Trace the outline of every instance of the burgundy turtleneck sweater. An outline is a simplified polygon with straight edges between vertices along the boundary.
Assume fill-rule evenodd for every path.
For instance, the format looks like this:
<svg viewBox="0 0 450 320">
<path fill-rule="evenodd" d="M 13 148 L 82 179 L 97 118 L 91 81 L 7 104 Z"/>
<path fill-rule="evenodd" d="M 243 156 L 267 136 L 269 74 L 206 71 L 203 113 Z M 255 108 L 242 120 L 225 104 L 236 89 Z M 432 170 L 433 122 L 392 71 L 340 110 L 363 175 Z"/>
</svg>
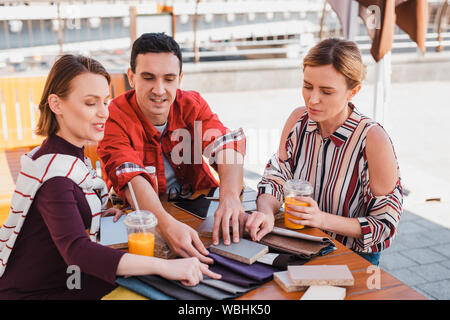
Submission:
<svg viewBox="0 0 450 320">
<path fill-rule="evenodd" d="M 86 232 L 91 223 L 91 210 L 81 188 L 68 178 L 62 177 L 54 177 L 43 184 L 36 194 L 9 258 L 6 269 L 0 280 L 0 299 L 98 299 L 114 289 L 117 267 L 120 259 L 125 252 L 105 247 L 90 240 Z M 46 139 L 39 150 L 33 156 L 33 160 L 45 154 L 57 153 L 74 156 L 84 160 L 84 149 L 75 146 L 58 136 L 54 135 Z M 67 269 L 72 265 L 78 266 L 81 271 L 81 289 L 68 289 L 67 282 L 74 284 L 73 278 L 74 272 Z"/>
</svg>

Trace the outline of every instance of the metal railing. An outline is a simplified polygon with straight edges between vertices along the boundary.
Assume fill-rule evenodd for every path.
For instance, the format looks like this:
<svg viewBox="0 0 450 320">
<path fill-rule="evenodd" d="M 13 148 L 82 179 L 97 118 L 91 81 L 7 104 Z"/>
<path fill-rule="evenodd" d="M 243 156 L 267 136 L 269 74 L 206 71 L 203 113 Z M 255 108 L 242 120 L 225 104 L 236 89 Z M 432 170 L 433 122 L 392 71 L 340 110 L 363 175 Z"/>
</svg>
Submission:
<svg viewBox="0 0 450 320">
<path fill-rule="evenodd" d="M 37 64 L 43 56 L 55 55 L 63 51 L 89 54 L 99 50 L 111 52 L 122 50 L 127 54 L 130 47 L 130 6 L 136 6 L 138 13 L 158 15 L 163 8 L 169 8 L 174 18 L 174 34 L 184 51 L 184 56 L 188 61 L 198 55 L 198 60 L 217 59 L 229 57 L 239 57 L 243 59 L 272 56 L 277 57 L 293 57 L 300 54 L 319 39 L 321 29 L 324 37 L 341 36 L 342 32 L 338 18 L 328 5 L 324 6 L 324 1 L 298 0 L 258 1 L 254 0 L 226 1 L 212 0 L 130 1 L 52 1 L 59 5 L 59 9 L 48 1 L 31 0 L 26 2 L 16 1 L 2 2 L 17 4 L 0 6 L 0 70 L 8 62 L 18 66 L 27 59 L 32 59 L 31 63 Z M 426 46 L 437 51 L 450 49 L 450 41 L 448 24 L 450 12 L 445 5 L 447 1 L 434 1 L 429 1 L 430 9 L 429 29 Z M 393 50 L 414 50 L 415 45 L 403 32 L 397 32 L 394 38 Z M 370 41 L 363 27 L 359 27 L 361 33 L 355 38 L 362 50 L 369 50 Z M 148 32 L 152 31 L 153 27 L 149 25 Z M 319 27 L 322 20 L 324 28 Z"/>
</svg>

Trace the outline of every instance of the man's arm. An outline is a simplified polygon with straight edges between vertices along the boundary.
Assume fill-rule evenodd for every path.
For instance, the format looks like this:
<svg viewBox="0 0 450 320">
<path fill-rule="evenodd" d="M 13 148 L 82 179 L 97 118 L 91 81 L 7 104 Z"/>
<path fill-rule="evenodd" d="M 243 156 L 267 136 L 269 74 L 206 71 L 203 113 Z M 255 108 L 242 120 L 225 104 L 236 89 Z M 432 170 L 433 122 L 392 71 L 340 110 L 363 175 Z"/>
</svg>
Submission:
<svg viewBox="0 0 450 320">
<path fill-rule="evenodd" d="M 173 251 L 180 256 L 185 257 L 197 257 L 201 262 L 208 263 L 213 263 L 212 259 L 204 257 L 209 254 L 200 239 L 196 231 L 189 226 L 173 218 L 163 207 L 158 196 L 148 181 L 143 177 L 139 175 L 130 180 L 140 209 L 149 211 L 155 214 L 158 220 L 157 228 L 168 244 Z M 133 204 L 133 200 L 129 189 L 127 186 L 124 191 L 128 202 Z"/>
<path fill-rule="evenodd" d="M 233 242 L 238 242 L 243 225 L 245 211 L 240 200 L 240 195 L 243 185 L 243 155 L 233 149 L 223 149 L 217 153 L 217 161 L 220 184 L 220 199 L 219 206 L 215 214 L 213 230 L 213 243 L 218 245 L 220 227 L 222 227 L 223 240 L 226 245 L 230 244 L 229 226 L 231 218 L 233 238 Z"/>
<path fill-rule="evenodd" d="M 243 183 L 243 160 L 245 155 L 246 141 L 245 135 L 242 129 L 231 131 L 222 124 L 217 115 L 213 113 L 207 103 L 200 95 L 196 95 L 195 98 L 198 105 L 198 112 L 195 116 L 195 121 L 202 121 L 202 152 L 205 157 L 209 159 L 214 169 L 218 171 L 220 183 L 220 199 L 219 206 L 215 214 L 215 220 L 213 230 L 213 243 L 218 245 L 220 227 L 222 227 L 224 241 L 225 245 L 230 243 L 229 229 L 230 217 L 232 225 L 234 242 L 239 242 L 239 230 L 242 226 L 245 212 L 239 198 Z"/>
<path fill-rule="evenodd" d="M 132 131 L 133 127 L 127 128 L 123 119 L 127 119 L 125 114 L 113 106 L 105 127 L 105 135 L 103 140 L 99 144 L 97 151 L 102 160 L 106 172 L 116 192 L 119 193 L 123 200 L 129 203 L 133 203 L 131 195 L 128 189 L 128 182 L 131 182 L 140 208 L 153 212 L 158 219 L 159 223 L 158 229 L 173 251 L 182 257 L 193 256 L 197 257 L 201 261 L 207 263 L 213 263 L 212 259 L 205 257 L 208 253 L 201 242 L 196 231 L 187 225 L 178 221 L 169 214 L 163 207 L 155 190 L 151 185 L 152 180 L 145 168 L 143 161 L 143 156 L 136 144 L 132 145 L 130 136 L 134 135 L 139 137 L 139 132 Z"/>
<path fill-rule="evenodd" d="M 143 210 L 147 210 L 152 212 L 157 217 L 159 225 L 163 225 L 171 219 L 172 217 L 163 207 L 155 191 L 145 178 L 139 175 L 131 179 L 130 182 L 131 183 L 138 203 L 138 207 Z M 127 186 L 124 190 L 128 203 L 132 204 L 133 207 L 136 208 L 130 190 Z"/>
</svg>

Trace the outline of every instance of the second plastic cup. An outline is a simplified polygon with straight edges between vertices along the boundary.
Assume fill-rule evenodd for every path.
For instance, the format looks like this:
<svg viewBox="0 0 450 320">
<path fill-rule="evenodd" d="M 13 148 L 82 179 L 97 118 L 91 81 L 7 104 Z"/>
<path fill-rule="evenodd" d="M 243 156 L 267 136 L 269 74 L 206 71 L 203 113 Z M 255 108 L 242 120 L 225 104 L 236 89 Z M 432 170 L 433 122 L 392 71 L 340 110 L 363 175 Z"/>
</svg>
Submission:
<svg viewBox="0 0 450 320">
<path fill-rule="evenodd" d="M 284 192 L 285 204 L 284 208 L 285 212 L 285 227 L 292 229 L 301 229 L 305 227 L 302 225 L 296 224 L 288 220 L 288 218 L 296 219 L 297 220 L 302 220 L 287 213 L 287 205 L 304 206 L 309 206 L 309 204 L 305 202 L 297 201 L 294 197 L 298 196 L 313 197 L 313 189 L 311 184 L 307 181 L 299 179 L 293 179 L 287 181 L 284 185 L 283 190 Z"/>
<path fill-rule="evenodd" d="M 148 211 L 142 210 L 134 211 L 130 213 L 125 217 L 124 222 L 127 228 L 128 240 L 128 249 L 129 253 L 147 256 L 154 256 L 155 238 L 155 228 L 157 224 L 157 219 L 154 214 Z"/>
</svg>

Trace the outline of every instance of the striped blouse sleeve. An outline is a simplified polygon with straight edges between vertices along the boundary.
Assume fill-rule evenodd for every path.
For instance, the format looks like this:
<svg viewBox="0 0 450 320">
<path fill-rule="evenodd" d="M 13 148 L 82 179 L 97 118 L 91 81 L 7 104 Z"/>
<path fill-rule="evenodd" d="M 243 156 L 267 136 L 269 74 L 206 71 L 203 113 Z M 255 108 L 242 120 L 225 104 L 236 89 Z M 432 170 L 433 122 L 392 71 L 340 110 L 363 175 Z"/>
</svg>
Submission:
<svg viewBox="0 0 450 320">
<path fill-rule="evenodd" d="M 402 213 L 403 195 L 403 191 L 401 183 L 400 172 L 397 164 L 397 169 L 399 173 L 399 177 L 393 191 L 387 195 L 381 196 L 374 196 L 370 190 L 369 181 L 369 173 L 366 159 L 362 176 L 363 189 L 367 211 L 367 216 L 358 218 L 361 228 L 363 234 L 362 238 L 356 240 L 358 246 L 365 252 L 378 252 L 389 247 L 396 234 L 399 221 Z"/>
<path fill-rule="evenodd" d="M 292 164 L 293 152 L 293 146 L 296 145 L 298 136 L 297 131 L 297 126 L 294 126 L 293 130 L 289 134 L 286 141 L 286 151 L 288 156 L 286 161 L 280 159 L 278 151 L 271 157 L 265 168 L 265 170 L 261 180 L 258 184 L 258 196 L 262 194 L 270 194 L 275 197 L 278 201 L 283 202 L 284 200 L 283 186 L 286 181 L 293 178 Z"/>
</svg>

